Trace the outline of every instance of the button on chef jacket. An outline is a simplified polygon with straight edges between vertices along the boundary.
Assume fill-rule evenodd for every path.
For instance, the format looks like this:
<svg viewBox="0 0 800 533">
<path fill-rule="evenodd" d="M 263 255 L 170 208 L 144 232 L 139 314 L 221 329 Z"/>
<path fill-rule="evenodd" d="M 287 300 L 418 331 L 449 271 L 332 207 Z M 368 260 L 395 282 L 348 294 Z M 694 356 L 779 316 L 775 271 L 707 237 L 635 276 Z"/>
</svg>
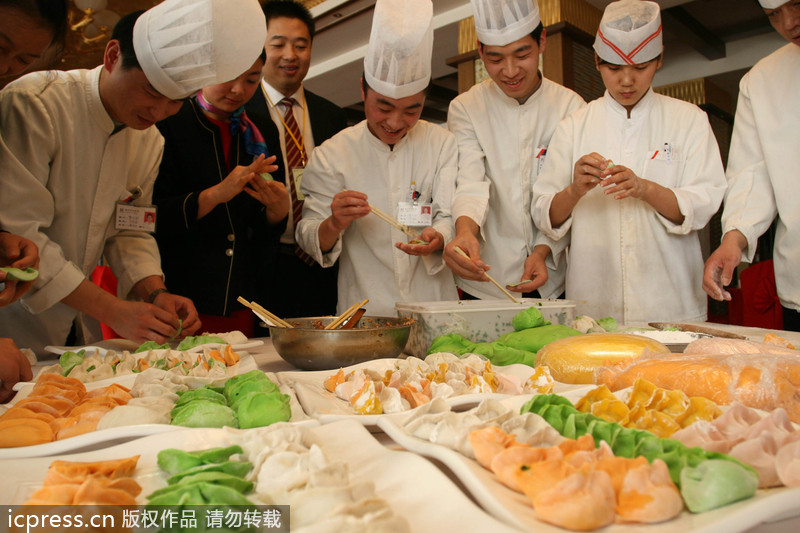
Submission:
<svg viewBox="0 0 800 533">
<path fill-rule="evenodd" d="M 452 101 L 448 113 L 448 128 L 457 136 L 459 147 L 459 169 L 453 209 L 453 220 L 466 215 L 481 227 L 481 259 L 492 268 L 491 275 L 502 284 L 519 282 L 523 273 L 524 262 L 537 243 L 556 245 L 539 235 L 530 217 L 531 188 L 539 173 L 539 162 L 558 123 L 571 112 L 586 105 L 582 99 L 574 92 L 544 78 L 541 87 L 523 104 L 504 94 L 494 81 L 487 80 L 475 86 Z M 565 263 L 560 261 L 557 268 L 550 258 L 548 262 L 548 282 L 538 289 L 542 297 L 557 298 L 564 290 Z M 506 297 L 494 284 L 457 278 L 458 286 L 471 295 L 484 299 Z"/>
<path fill-rule="evenodd" d="M 537 226 L 552 239 L 568 239 L 566 286 L 566 298 L 578 300 L 576 312 L 596 317 L 612 316 L 624 323 L 655 321 L 706 320 L 707 300 L 702 288 L 703 262 L 697 230 L 703 228 L 718 209 L 727 186 L 717 144 L 705 113 L 694 105 L 654 93 L 651 88 L 633 109 L 629 120 L 626 110 L 607 93 L 564 120 L 553 135 L 542 175 L 534 184 L 533 217 Z M 550 226 L 549 211 L 553 196 L 571 183 L 575 163 L 581 156 L 596 152 L 618 164 L 628 167 L 637 175 L 669 188 L 675 193 L 684 221 L 681 225 L 670 222 L 644 201 L 633 198 L 615 200 L 598 186 L 581 198 L 569 218 L 557 229 Z M 671 156 L 668 160 L 664 151 L 665 142 L 670 144 Z"/>
<path fill-rule="evenodd" d="M 788 44 L 757 63 L 743 78 L 741 83 L 727 170 L 729 185 L 722 220 L 724 233 L 736 228 L 747 238 L 748 246 L 743 255 L 743 261 L 751 262 L 756 249 L 757 240 L 778 214 L 774 253 L 774 268 L 778 295 L 782 305 L 800 311 L 800 277 L 798 271 L 800 256 L 800 190 L 798 184 L 798 170 L 800 166 L 800 147 L 798 141 L 798 128 L 800 120 L 800 46 Z"/>
<path fill-rule="evenodd" d="M 452 239 L 454 231 L 450 210 L 457 169 L 457 147 L 455 137 L 443 127 L 420 120 L 392 149 L 369 132 L 366 121 L 344 130 L 315 149 L 305 170 L 301 186 L 305 199 L 302 218 L 294 234 L 300 246 L 324 267 L 330 267 L 339 258 L 338 288 L 339 296 L 337 309 L 339 314 L 355 303 L 368 297 L 367 314 L 396 317 L 395 302 L 457 300 L 457 293 L 452 273 L 444 264 L 440 251 L 425 257 L 409 255 L 394 247 L 395 242 L 406 242 L 411 238 L 372 213 L 353 221 L 330 251 L 323 254 L 319 245 L 318 230 L 320 223 L 330 215 L 333 196 L 344 189 L 366 193 L 370 204 L 396 218 L 398 202 L 408 201 L 412 179 L 416 184 L 416 190 L 421 193 L 418 201 L 432 203 L 433 227 L 443 235 L 445 243 Z"/>
</svg>

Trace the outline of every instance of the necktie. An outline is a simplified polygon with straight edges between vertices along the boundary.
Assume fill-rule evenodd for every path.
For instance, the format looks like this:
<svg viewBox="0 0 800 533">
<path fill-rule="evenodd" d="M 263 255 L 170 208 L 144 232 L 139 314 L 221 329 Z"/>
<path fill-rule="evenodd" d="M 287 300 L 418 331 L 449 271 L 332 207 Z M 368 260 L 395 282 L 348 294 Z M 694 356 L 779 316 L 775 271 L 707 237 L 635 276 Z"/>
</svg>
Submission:
<svg viewBox="0 0 800 533">
<path fill-rule="evenodd" d="M 284 122 L 286 129 L 284 142 L 288 168 L 288 183 L 290 190 L 293 223 L 296 228 L 302 216 L 303 201 L 299 199 L 298 191 L 294 180 L 293 169 L 298 168 L 303 168 L 305 164 L 305 151 L 302 137 L 293 113 L 294 98 L 285 98 L 280 101 L 286 108 Z M 314 259 L 295 243 L 295 254 L 306 263 L 311 265 L 315 263 Z"/>
</svg>

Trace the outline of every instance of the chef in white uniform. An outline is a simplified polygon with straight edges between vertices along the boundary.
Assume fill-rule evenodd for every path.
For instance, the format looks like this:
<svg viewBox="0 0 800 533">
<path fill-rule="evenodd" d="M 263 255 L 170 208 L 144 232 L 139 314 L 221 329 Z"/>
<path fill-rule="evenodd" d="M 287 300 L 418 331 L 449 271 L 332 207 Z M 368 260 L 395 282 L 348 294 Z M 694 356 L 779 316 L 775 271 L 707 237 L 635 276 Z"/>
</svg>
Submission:
<svg viewBox="0 0 800 533">
<path fill-rule="evenodd" d="M 772 0 L 759 0 L 773 26 L 789 43 L 758 62 L 741 80 L 727 170 L 728 186 L 722 219 L 723 237 L 719 247 L 706 262 L 703 287 L 710 296 L 718 300 L 730 300 L 730 294 L 722 288 L 731 282 L 734 270 L 742 261 L 752 262 L 758 239 L 778 216 L 773 259 L 778 297 L 783 307 L 784 329 L 800 332 L 800 277 L 797 272 L 800 259 L 800 194 L 797 175 L 800 164 L 800 151 L 798 147 L 798 125 L 800 121 L 800 7 L 796 1 Z"/>
<path fill-rule="evenodd" d="M 432 4 L 430 0 L 378 0 L 364 66 L 362 89 L 366 120 L 339 133 L 315 149 L 305 170 L 301 187 L 305 200 L 302 219 L 296 231 L 297 243 L 324 267 L 330 267 L 339 258 L 338 289 L 338 311 L 342 312 L 352 304 L 368 298 L 367 312 L 371 315 L 395 316 L 395 302 L 457 299 L 457 293 L 452 273 L 444 264 L 441 251 L 454 234 L 450 212 L 457 168 L 457 145 L 454 136 L 444 128 L 419 119 L 430 78 L 433 35 L 432 24 Z M 420 231 L 419 239 L 429 244 L 408 244 L 409 237 L 370 211 L 370 205 Z"/>
<path fill-rule="evenodd" d="M 533 218 L 539 229 L 554 239 L 569 239 L 566 297 L 578 300 L 578 313 L 593 316 L 613 316 L 624 323 L 706 319 L 707 300 L 700 286 L 703 265 L 698 233 L 719 208 L 726 184 L 718 147 L 705 113 L 694 105 L 654 93 L 651 84 L 663 52 L 659 4 L 637 0 L 623 0 L 607 5 L 595 40 L 596 63 L 607 89 L 604 96 L 564 120 L 553 135 L 543 173 L 533 186 Z"/>
<path fill-rule="evenodd" d="M 573 91 L 544 78 L 539 70 L 539 56 L 545 49 L 545 34 L 536 0 L 472 0 L 480 54 L 490 78 L 452 100 L 448 114 L 448 128 L 457 136 L 459 148 L 459 169 L 452 211 L 457 235 L 445 248 L 444 258 L 457 275 L 457 285 L 466 295 L 481 299 L 506 297 L 485 277 L 484 270 L 489 264 L 493 278 L 504 284 L 528 280 L 533 281 L 508 289 L 524 293 L 539 292 L 525 295 L 557 298 L 564 290 L 565 262 L 547 269 L 545 259 L 550 253 L 552 243 L 537 231 L 530 217 L 531 188 L 543 165 L 552 134 L 559 122 L 573 111 L 586 105 L 582 98 Z M 456 246 L 467 252 L 469 260 L 455 252 Z"/>
<path fill-rule="evenodd" d="M 166 292 L 157 245 L 145 223 L 153 214 L 151 195 L 163 148 L 163 138 L 152 124 L 178 111 L 181 100 L 203 87 L 235 78 L 255 61 L 262 49 L 266 34 L 263 15 L 256 0 L 241 0 L 238 10 L 232 10 L 227 0 L 167 0 L 137 17 L 133 13 L 119 22 L 105 50 L 103 64 L 92 70 L 55 71 L 31 73 L 8 85 L 0 95 L 0 227 L 32 240 L 40 249 L 39 276 L 33 287 L 19 302 L 0 310 L 0 335 L 14 338 L 18 345 L 42 353 L 45 344 L 63 345 L 74 324 L 78 343 L 90 343 L 100 320 L 128 339 L 163 342 L 177 334 L 183 320 L 183 334 L 190 334 L 201 327 L 192 301 Z M 104 256 L 118 279 L 118 297 L 104 291 L 87 279 Z M 224 36 L 212 41 L 208 35 Z"/>
</svg>

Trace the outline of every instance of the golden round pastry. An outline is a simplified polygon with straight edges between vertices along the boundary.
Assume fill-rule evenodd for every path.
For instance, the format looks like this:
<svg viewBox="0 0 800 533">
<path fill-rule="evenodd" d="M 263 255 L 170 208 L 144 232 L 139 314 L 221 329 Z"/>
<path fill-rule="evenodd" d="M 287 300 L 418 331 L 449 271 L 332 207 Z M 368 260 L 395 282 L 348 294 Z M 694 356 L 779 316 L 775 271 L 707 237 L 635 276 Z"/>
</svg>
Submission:
<svg viewBox="0 0 800 533">
<path fill-rule="evenodd" d="M 637 359 L 646 353 L 668 353 L 669 349 L 664 344 L 649 338 L 633 334 L 617 333 L 591 333 L 561 339 L 551 342 L 537 352 L 535 366 L 548 366 L 553 379 L 564 383 L 581 384 L 594 384 L 594 371 L 598 367 Z"/>
</svg>

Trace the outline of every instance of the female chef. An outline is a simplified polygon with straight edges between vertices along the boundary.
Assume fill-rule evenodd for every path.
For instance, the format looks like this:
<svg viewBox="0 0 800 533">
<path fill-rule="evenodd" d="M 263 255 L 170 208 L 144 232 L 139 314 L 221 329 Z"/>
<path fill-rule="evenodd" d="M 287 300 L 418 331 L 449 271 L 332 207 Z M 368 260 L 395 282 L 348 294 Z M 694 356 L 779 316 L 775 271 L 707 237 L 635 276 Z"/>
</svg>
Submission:
<svg viewBox="0 0 800 533">
<path fill-rule="evenodd" d="M 720 205 L 726 184 L 718 147 L 706 115 L 694 105 L 655 93 L 650 85 L 663 59 L 662 30 L 659 5 L 651 1 L 623 0 L 607 5 L 594 43 L 596 65 L 606 86 L 605 95 L 562 121 L 553 136 L 543 172 L 533 187 L 532 213 L 536 226 L 552 239 L 570 238 L 566 283 L 566 297 L 583 302 L 581 313 L 596 316 L 612 315 L 625 324 L 650 321 L 705 320 L 707 303 L 701 286 L 703 263 L 697 232 L 706 225 Z"/>
<path fill-rule="evenodd" d="M 195 303 L 206 331 L 240 330 L 249 337 L 254 336 L 254 315 L 237 302 L 237 297 L 253 294 L 258 281 L 268 275 L 269 265 L 264 261 L 271 242 L 275 247 L 289 210 L 289 195 L 283 183 L 272 181 L 268 173 L 280 169 L 274 163 L 280 151 L 277 130 L 271 121 L 261 121 L 257 126 L 244 111 L 244 106 L 259 88 L 265 57 L 263 53 L 248 70 L 232 81 L 203 88 L 177 114 L 157 124 L 165 140 L 164 154 L 154 189 L 154 201 L 159 209 L 156 236 L 162 261 L 162 268 L 173 292 L 190 298 Z"/>
</svg>

